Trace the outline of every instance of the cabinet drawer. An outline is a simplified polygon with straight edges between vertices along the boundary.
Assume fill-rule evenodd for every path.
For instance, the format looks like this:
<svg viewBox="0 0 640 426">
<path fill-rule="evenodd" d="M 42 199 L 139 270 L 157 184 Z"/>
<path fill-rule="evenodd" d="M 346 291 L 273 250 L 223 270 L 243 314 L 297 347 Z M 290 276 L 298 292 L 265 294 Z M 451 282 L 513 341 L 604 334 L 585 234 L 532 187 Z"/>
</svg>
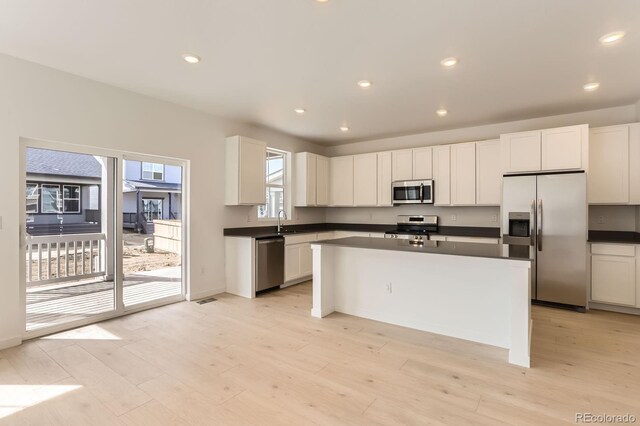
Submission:
<svg viewBox="0 0 640 426">
<path fill-rule="evenodd" d="M 627 244 L 592 244 L 591 249 L 591 254 L 602 255 L 620 256 L 635 257 L 635 246 Z"/>
<path fill-rule="evenodd" d="M 498 244 L 500 239 L 481 237 L 466 237 L 452 236 L 448 236 L 445 240 L 452 242 L 464 242 L 479 243 Z"/>
<path fill-rule="evenodd" d="M 285 236 L 285 245 L 290 245 L 303 243 L 308 242 L 316 241 L 317 239 L 317 234 L 315 233 L 311 233 L 305 234 L 307 233 L 304 234 L 288 235 Z"/>
</svg>

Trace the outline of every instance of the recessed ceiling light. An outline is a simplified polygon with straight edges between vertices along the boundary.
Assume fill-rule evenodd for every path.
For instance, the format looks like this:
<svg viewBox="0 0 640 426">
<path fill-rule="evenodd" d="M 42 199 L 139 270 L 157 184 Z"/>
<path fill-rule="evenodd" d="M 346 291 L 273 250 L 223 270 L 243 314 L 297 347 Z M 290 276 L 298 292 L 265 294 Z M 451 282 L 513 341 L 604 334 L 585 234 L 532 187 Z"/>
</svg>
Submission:
<svg viewBox="0 0 640 426">
<path fill-rule="evenodd" d="M 328 2 L 328 0 L 316 0 L 316 2 L 323 3 Z"/>
<path fill-rule="evenodd" d="M 610 45 L 615 43 L 622 39 L 625 35 L 625 31 L 615 31 L 617 32 L 613 32 L 606 34 L 599 39 L 600 43 L 604 45 Z"/>
<path fill-rule="evenodd" d="M 294 112 L 297 114 L 301 115 L 305 113 L 307 111 L 303 108 L 294 108 Z"/>
<path fill-rule="evenodd" d="M 357 82 L 357 85 L 362 88 L 368 88 L 372 86 L 372 82 L 368 80 L 362 80 Z"/>
<path fill-rule="evenodd" d="M 443 67 L 450 68 L 454 66 L 458 63 L 458 59 L 454 57 L 449 57 L 444 59 L 440 62 Z"/>
<path fill-rule="evenodd" d="M 591 82 L 584 85 L 583 88 L 585 91 L 590 92 L 597 90 L 599 88 L 600 84 L 599 82 Z"/>
<path fill-rule="evenodd" d="M 348 126 L 344 125 L 339 127 L 340 131 L 345 132 L 347 132 L 351 129 Z"/>
<path fill-rule="evenodd" d="M 182 57 L 185 61 L 191 64 L 196 64 L 200 62 L 201 60 L 202 59 L 198 56 L 194 54 L 183 54 Z"/>
<path fill-rule="evenodd" d="M 447 115 L 448 113 L 447 109 L 443 108 L 439 108 L 441 109 L 436 110 L 436 114 L 441 117 L 443 117 Z"/>
</svg>

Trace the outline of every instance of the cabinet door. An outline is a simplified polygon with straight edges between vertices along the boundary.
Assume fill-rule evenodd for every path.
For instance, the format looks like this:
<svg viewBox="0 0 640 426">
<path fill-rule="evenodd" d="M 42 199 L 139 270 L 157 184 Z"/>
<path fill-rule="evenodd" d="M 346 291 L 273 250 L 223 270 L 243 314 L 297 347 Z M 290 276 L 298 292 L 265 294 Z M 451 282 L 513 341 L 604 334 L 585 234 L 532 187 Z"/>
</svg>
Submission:
<svg viewBox="0 0 640 426">
<path fill-rule="evenodd" d="M 409 149 L 404 150 L 394 151 L 392 153 L 392 180 L 394 181 L 409 180 L 413 179 L 413 150 Z"/>
<path fill-rule="evenodd" d="M 310 243 L 300 244 L 299 252 L 300 254 L 300 276 L 303 277 L 312 275 L 313 271 L 312 266 L 312 251 Z"/>
<path fill-rule="evenodd" d="M 247 204 L 258 205 L 266 203 L 266 145 L 262 142 L 242 137 L 240 141 L 239 152 L 239 204 Z"/>
<path fill-rule="evenodd" d="M 476 201 L 476 143 L 461 143 L 450 146 L 451 156 L 451 205 L 474 205 Z"/>
<path fill-rule="evenodd" d="M 541 170 L 541 131 L 533 131 L 531 132 L 525 132 L 501 135 L 501 144 L 503 163 L 503 169 L 506 173 L 515 172 L 537 171 Z"/>
<path fill-rule="evenodd" d="M 379 152 L 377 156 L 378 165 L 377 170 L 377 193 L 378 191 L 377 200 L 377 206 L 392 206 L 392 191 L 391 187 L 392 179 L 392 156 L 391 152 Z"/>
<path fill-rule="evenodd" d="M 450 147 L 448 146 L 441 146 L 433 147 L 433 173 L 434 183 L 435 205 L 450 205 L 451 201 L 450 194 Z"/>
<path fill-rule="evenodd" d="M 413 179 L 420 180 L 433 178 L 432 151 L 432 147 L 425 147 L 421 148 L 413 149 Z"/>
<path fill-rule="evenodd" d="M 593 301 L 600 302 L 634 306 L 636 302 L 636 272 L 635 257 L 612 256 L 600 255 L 592 255 L 592 291 L 591 297 Z"/>
<path fill-rule="evenodd" d="M 541 166 L 543 170 L 555 170 L 580 169 L 584 167 L 582 163 L 583 153 L 583 130 L 586 134 L 586 127 L 582 125 L 542 130 L 541 148 L 542 158 Z M 588 137 L 585 133 L 584 137 Z"/>
<path fill-rule="evenodd" d="M 500 157 L 500 139 L 485 141 L 476 143 L 476 205 L 501 205 L 502 175 Z"/>
<path fill-rule="evenodd" d="M 628 125 L 629 129 L 629 175 L 630 179 L 629 188 L 629 200 L 630 204 L 640 204 L 640 123 L 633 123 Z"/>
<path fill-rule="evenodd" d="M 293 280 L 301 276 L 300 261 L 301 250 L 300 249 L 303 244 L 295 244 L 291 245 L 285 246 L 285 282 Z"/>
<path fill-rule="evenodd" d="M 589 148 L 588 195 L 588 202 L 606 204 L 629 203 L 629 126 L 623 125 L 594 129 L 590 129 Z"/>
<path fill-rule="evenodd" d="M 321 206 L 327 206 L 329 203 L 329 158 L 322 156 L 317 156 L 316 163 L 316 205 Z"/>
<path fill-rule="evenodd" d="M 354 206 L 375 206 L 377 203 L 377 153 L 356 155 L 353 157 L 354 177 Z"/>
<path fill-rule="evenodd" d="M 314 206 L 317 202 L 316 197 L 316 185 L 317 155 L 309 153 L 307 157 L 307 169 L 305 187 L 306 185 L 306 204 L 310 206 Z"/>
<path fill-rule="evenodd" d="M 354 179 L 353 156 L 345 156 L 341 157 L 334 157 L 330 159 L 330 187 L 331 205 L 338 206 L 352 206 L 354 201 L 354 186 L 353 188 Z"/>
</svg>

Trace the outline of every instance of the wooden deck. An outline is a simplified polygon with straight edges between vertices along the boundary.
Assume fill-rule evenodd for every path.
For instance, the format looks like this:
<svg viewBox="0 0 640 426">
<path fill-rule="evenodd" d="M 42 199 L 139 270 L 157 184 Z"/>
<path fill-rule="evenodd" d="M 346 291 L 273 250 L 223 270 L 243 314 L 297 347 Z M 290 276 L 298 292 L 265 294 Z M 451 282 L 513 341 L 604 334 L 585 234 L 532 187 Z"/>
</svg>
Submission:
<svg viewBox="0 0 640 426">
<path fill-rule="evenodd" d="M 29 331 L 87 318 L 114 310 L 115 297 L 113 281 L 99 281 L 91 280 L 89 281 L 43 286 L 29 289 L 27 293 L 27 330 Z M 180 267 L 175 267 L 131 274 L 125 277 L 123 296 L 125 306 L 131 306 L 181 294 L 182 288 Z"/>
</svg>

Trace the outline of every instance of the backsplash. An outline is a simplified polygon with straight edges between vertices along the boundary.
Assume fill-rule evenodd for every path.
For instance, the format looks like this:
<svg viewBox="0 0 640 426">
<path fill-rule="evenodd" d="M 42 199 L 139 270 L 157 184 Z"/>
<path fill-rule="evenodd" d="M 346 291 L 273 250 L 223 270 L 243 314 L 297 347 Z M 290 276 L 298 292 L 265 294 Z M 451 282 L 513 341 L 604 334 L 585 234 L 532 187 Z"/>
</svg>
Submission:
<svg viewBox="0 0 640 426">
<path fill-rule="evenodd" d="M 478 206 L 468 207 L 442 207 L 419 205 L 407 205 L 405 206 L 360 208 L 344 207 L 326 209 L 326 220 L 330 223 L 358 223 L 391 224 L 397 223 L 397 215 L 437 215 L 439 219 L 439 224 L 445 226 L 500 227 L 500 207 L 482 207 Z"/>
<path fill-rule="evenodd" d="M 640 218 L 637 220 L 637 210 L 636 206 L 631 206 L 593 205 L 589 207 L 589 230 L 631 231 L 637 231 L 640 223 Z"/>
</svg>

